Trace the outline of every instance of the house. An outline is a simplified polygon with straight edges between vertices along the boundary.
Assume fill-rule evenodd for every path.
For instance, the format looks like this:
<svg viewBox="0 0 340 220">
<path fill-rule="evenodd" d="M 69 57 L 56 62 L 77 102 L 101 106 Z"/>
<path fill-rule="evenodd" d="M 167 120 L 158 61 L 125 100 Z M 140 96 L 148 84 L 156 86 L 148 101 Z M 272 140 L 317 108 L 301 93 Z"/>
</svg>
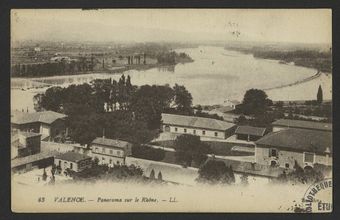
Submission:
<svg viewBox="0 0 340 220">
<path fill-rule="evenodd" d="M 236 125 L 232 123 L 220 120 L 209 118 L 190 116 L 168 114 L 162 113 L 162 131 L 183 134 L 190 134 L 197 135 L 201 137 L 208 137 L 212 138 L 225 139 L 231 136 L 235 132 Z"/>
<path fill-rule="evenodd" d="M 238 140 L 255 141 L 259 139 L 264 136 L 265 132 L 266 132 L 266 128 L 257 127 L 249 126 L 238 126 L 235 131 L 236 137 Z"/>
<path fill-rule="evenodd" d="M 42 140 L 53 140 L 57 137 L 66 133 L 65 119 L 67 116 L 63 114 L 51 111 L 46 111 L 29 113 L 27 112 L 13 111 L 11 114 L 11 126 L 13 130 L 27 131 L 28 132 L 40 133 Z"/>
<path fill-rule="evenodd" d="M 54 151 L 44 151 L 46 152 L 41 152 L 27 156 L 23 157 L 18 157 L 11 160 L 11 169 L 13 173 L 23 173 L 31 170 L 36 168 L 39 169 L 44 168 L 53 164 L 54 160 L 54 157 L 59 154 L 58 152 Z"/>
<path fill-rule="evenodd" d="M 292 128 L 297 128 L 313 130 L 325 131 L 332 132 L 332 124 L 330 123 L 326 123 L 310 121 L 296 120 L 284 119 L 280 119 L 272 123 L 273 128 L 273 132 L 279 131 L 283 129 Z"/>
<path fill-rule="evenodd" d="M 36 133 L 28 132 L 17 131 L 13 131 L 11 135 L 11 159 L 28 156 L 31 155 L 39 153 L 41 150 L 41 141 L 40 139 L 41 135 Z"/>
<path fill-rule="evenodd" d="M 232 110 L 236 109 L 236 106 L 242 103 L 236 100 L 231 100 L 227 99 L 223 102 L 223 106 L 228 107 L 232 108 L 230 109 Z"/>
<path fill-rule="evenodd" d="M 54 164 L 57 166 L 61 167 L 62 171 L 63 170 L 69 169 L 75 172 L 79 172 L 92 167 L 92 158 L 86 155 L 77 153 L 75 152 L 70 151 L 56 156 L 55 155 Z"/>
<path fill-rule="evenodd" d="M 125 158 L 130 155 L 131 155 L 132 148 L 132 144 L 128 142 L 120 140 L 115 139 L 110 139 L 103 137 L 99 137 L 92 141 L 90 148 L 91 146 L 92 156 L 93 158 L 97 158 L 99 162 L 99 164 L 107 164 L 111 166 L 115 165 L 116 164 L 125 164 Z"/>
<path fill-rule="evenodd" d="M 295 166 L 295 161 L 303 168 L 308 167 L 312 167 L 316 164 L 320 164 L 328 166 L 332 166 L 332 133 L 327 131 L 293 128 L 289 128 L 270 133 L 255 142 L 256 145 L 255 150 L 255 159 L 256 163 L 264 165 L 278 166 L 284 168 L 291 169 Z"/>
</svg>

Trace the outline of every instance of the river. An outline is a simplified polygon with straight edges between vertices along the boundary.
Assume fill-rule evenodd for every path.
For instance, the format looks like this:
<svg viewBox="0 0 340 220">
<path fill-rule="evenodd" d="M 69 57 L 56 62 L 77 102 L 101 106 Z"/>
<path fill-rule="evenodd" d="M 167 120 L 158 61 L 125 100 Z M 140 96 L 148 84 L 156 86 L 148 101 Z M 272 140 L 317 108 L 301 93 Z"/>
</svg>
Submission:
<svg viewBox="0 0 340 220">
<path fill-rule="evenodd" d="M 201 46 L 197 48 L 188 48 L 175 50 L 178 52 L 184 52 L 194 59 L 193 63 L 178 64 L 172 68 L 154 68 L 140 71 L 134 70 L 130 70 L 123 73 L 126 75 L 130 75 L 132 83 L 136 85 L 153 84 L 157 84 L 161 85 L 168 84 L 173 85 L 176 83 L 184 86 L 189 90 L 193 97 L 193 104 L 209 105 L 216 104 L 221 104 L 226 99 L 234 99 L 241 100 L 246 90 L 253 88 L 264 89 L 278 87 L 303 80 L 316 74 L 317 71 L 314 69 L 285 64 L 281 64 L 275 60 L 271 60 L 254 58 L 251 54 L 244 54 L 239 52 L 226 50 L 222 47 Z M 11 108 L 20 110 L 25 109 L 33 110 L 33 96 L 40 92 L 44 92 L 47 88 L 36 88 L 41 85 L 52 85 L 67 86 L 71 84 L 78 84 L 88 82 L 96 78 L 112 78 L 118 80 L 121 74 L 115 74 L 96 73 L 90 74 L 36 78 L 25 79 L 21 78 L 12 78 L 11 83 L 12 87 L 11 92 Z M 288 89 L 284 87 L 267 91 L 270 99 L 277 100 L 290 100 L 315 99 L 320 78 L 308 81 L 308 90 L 303 85 L 304 83 L 289 87 L 296 89 Z M 324 93 L 324 99 L 331 98 L 331 74 L 326 75 L 322 74 L 323 87 Z M 25 91 L 20 89 L 25 87 Z"/>
</svg>

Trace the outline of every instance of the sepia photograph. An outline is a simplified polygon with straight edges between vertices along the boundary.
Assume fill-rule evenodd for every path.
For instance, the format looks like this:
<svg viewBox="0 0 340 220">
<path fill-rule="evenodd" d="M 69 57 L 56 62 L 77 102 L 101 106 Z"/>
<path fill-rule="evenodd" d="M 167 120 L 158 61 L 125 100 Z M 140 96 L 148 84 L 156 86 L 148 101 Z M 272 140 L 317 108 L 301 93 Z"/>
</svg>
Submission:
<svg viewBox="0 0 340 220">
<path fill-rule="evenodd" d="M 12 9 L 10 13 L 10 78 L 11 208 L 14 213 L 77 213 L 88 212 L 121 213 L 150 212 L 259 213 L 329 213 L 333 212 L 332 69 L 332 9 L 117 9 L 109 9 Z"/>
</svg>

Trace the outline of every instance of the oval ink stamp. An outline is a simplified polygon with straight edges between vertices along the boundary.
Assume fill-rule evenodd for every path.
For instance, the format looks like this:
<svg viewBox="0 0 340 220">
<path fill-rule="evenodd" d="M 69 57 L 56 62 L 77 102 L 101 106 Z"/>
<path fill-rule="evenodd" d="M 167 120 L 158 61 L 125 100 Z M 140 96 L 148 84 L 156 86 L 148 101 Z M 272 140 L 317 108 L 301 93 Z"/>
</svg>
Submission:
<svg viewBox="0 0 340 220">
<path fill-rule="evenodd" d="M 331 178 L 327 178 L 327 179 L 322 180 L 315 183 L 309 186 L 309 187 L 305 193 L 303 198 L 302 201 L 304 205 L 305 209 L 305 211 L 309 213 L 326 212 L 332 212 L 332 194 L 333 182 Z"/>
</svg>

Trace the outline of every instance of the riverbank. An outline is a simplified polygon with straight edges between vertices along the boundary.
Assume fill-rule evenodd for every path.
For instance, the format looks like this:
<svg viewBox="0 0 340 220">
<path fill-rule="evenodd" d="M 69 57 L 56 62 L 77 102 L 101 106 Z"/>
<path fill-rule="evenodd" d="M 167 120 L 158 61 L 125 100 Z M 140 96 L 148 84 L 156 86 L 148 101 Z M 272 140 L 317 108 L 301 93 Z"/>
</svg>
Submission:
<svg viewBox="0 0 340 220">
<path fill-rule="evenodd" d="M 311 100 L 316 100 L 317 92 L 320 85 L 323 91 L 323 100 L 332 100 L 332 74 L 323 73 L 319 72 L 313 76 L 307 78 L 303 80 L 297 81 L 293 83 L 285 85 L 269 88 L 263 90 L 267 93 L 268 97 L 274 101 L 290 101 Z"/>
<path fill-rule="evenodd" d="M 111 75 L 123 74 L 124 72 L 133 70 L 136 71 L 144 71 L 149 70 L 155 68 L 166 68 L 171 67 L 168 65 L 155 63 L 157 64 L 133 65 L 125 66 L 121 68 L 96 71 L 80 72 L 63 75 L 48 76 L 42 77 L 11 77 L 11 89 L 18 89 L 23 90 L 38 89 L 47 88 L 52 86 L 56 86 L 60 84 L 64 84 L 65 79 L 70 83 L 77 82 L 77 79 L 86 78 L 91 75 L 96 77 L 89 77 L 94 79 L 97 78 L 107 78 Z M 181 62 L 182 64 L 187 62 Z M 60 81 L 60 83 L 57 82 Z"/>
<path fill-rule="evenodd" d="M 293 48 L 288 49 L 284 47 L 265 47 L 259 46 L 261 47 L 253 46 L 251 47 L 247 46 L 241 47 L 243 46 L 226 46 L 225 49 L 230 50 L 237 51 L 246 54 L 252 54 L 254 58 L 265 59 L 277 60 L 281 64 L 292 65 L 310 68 L 325 72 L 332 72 L 332 52 L 328 51 L 323 48 L 323 50 L 319 49 L 303 48 L 295 49 L 291 49 Z"/>
</svg>

